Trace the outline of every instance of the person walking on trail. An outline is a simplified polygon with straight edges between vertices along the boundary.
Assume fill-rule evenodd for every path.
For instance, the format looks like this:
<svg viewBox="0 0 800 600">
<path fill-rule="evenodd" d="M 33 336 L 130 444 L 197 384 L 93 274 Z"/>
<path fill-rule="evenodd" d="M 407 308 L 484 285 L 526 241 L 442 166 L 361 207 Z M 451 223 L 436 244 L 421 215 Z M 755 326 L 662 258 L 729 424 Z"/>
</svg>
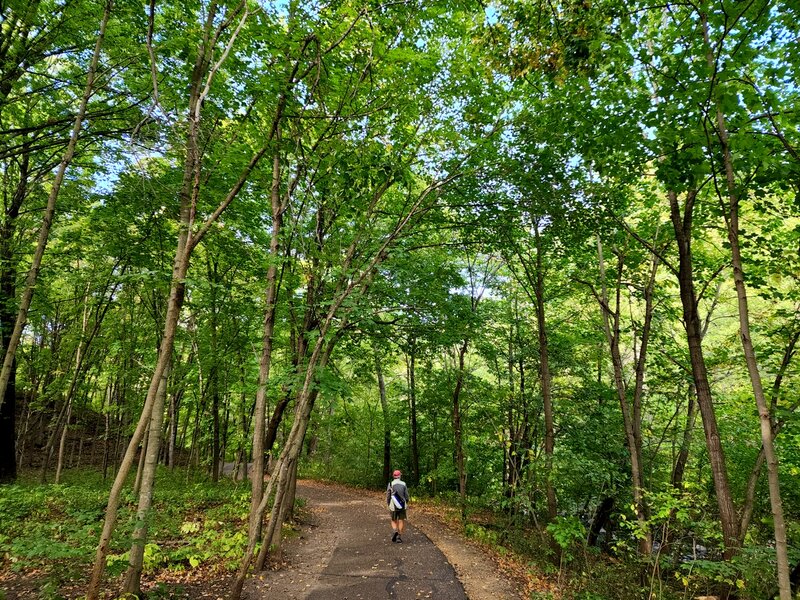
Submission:
<svg viewBox="0 0 800 600">
<path fill-rule="evenodd" d="M 402 474 L 400 470 L 393 471 L 393 480 L 387 485 L 387 503 L 390 507 L 391 524 L 393 531 L 392 542 L 397 543 L 402 543 L 402 535 L 404 531 L 407 514 L 406 508 L 409 501 L 409 495 L 407 485 L 401 480 Z"/>
</svg>

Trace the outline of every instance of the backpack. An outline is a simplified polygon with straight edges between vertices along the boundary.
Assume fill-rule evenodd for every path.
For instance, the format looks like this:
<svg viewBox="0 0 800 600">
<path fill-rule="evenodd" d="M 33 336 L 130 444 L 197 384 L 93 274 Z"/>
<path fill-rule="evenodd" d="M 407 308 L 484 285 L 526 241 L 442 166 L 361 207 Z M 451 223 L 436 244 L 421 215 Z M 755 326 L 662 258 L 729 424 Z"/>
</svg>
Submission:
<svg viewBox="0 0 800 600">
<path fill-rule="evenodd" d="M 390 483 L 387 490 L 390 494 L 388 502 L 388 507 L 390 511 L 402 510 L 406 508 L 405 502 L 403 498 L 395 492 L 391 484 Z"/>
<path fill-rule="evenodd" d="M 389 504 L 391 510 L 395 511 L 397 510 L 401 510 L 405 509 L 405 503 L 403 499 L 395 493 L 392 493 Z"/>
</svg>

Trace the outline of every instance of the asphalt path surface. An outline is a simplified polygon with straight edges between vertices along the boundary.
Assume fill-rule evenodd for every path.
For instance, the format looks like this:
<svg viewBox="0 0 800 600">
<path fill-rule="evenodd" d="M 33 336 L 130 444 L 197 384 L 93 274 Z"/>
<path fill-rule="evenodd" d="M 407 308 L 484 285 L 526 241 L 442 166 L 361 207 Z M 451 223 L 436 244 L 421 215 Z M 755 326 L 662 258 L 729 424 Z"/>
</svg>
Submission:
<svg viewBox="0 0 800 600">
<path fill-rule="evenodd" d="M 364 497 L 348 491 L 299 482 L 297 496 L 306 500 L 313 516 L 311 526 L 305 534 L 287 544 L 284 557 L 291 565 L 287 571 L 277 571 L 254 583 L 247 597 L 268 600 L 275 598 L 321 600 L 391 599 L 406 600 L 430 598 L 438 600 L 459 600 L 468 598 L 453 568 L 439 549 L 413 525 L 414 513 L 413 502 L 408 509 L 409 518 L 402 543 L 392 543 L 389 512 L 375 495 Z"/>
</svg>

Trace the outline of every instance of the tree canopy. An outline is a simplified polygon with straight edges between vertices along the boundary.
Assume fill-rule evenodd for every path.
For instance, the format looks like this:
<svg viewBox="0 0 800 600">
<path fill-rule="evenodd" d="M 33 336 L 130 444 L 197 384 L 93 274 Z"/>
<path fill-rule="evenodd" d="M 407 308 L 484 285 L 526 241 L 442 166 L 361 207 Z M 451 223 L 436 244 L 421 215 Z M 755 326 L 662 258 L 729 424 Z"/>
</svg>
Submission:
<svg viewBox="0 0 800 600">
<path fill-rule="evenodd" d="M 113 586 L 136 595 L 149 572 L 161 472 L 179 470 L 217 482 L 226 474 L 252 472 L 236 553 L 236 598 L 247 576 L 280 553 L 281 524 L 291 515 L 297 475 L 333 478 L 360 486 L 383 487 L 393 468 L 402 468 L 414 490 L 453 501 L 466 530 L 493 537 L 473 519 L 485 509 L 504 524 L 495 542 L 575 572 L 565 597 L 681 597 L 699 592 L 790 600 L 800 554 L 797 343 L 800 336 L 800 82 L 799 7 L 793 2 L 720 0 L 696 3 L 506 0 L 484 3 L 443 0 L 397 2 L 204 0 L 175 1 L 13 0 L 3 4 L 0 43 L 0 160 L 4 209 L 0 217 L 0 482 L 0 501 L 28 479 L 57 483 L 79 465 L 102 474 L 104 510 L 92 516 L 94 560 L 81 550 L 88 599 Z M 618 591 L 596 596 L 585 574 L 618 568 Z M 0 532 L 1 561 L 19 561 L 22 530 Z M 107 570 L 124 561 L 124 583 L 114 583 Z"/>
</svg>

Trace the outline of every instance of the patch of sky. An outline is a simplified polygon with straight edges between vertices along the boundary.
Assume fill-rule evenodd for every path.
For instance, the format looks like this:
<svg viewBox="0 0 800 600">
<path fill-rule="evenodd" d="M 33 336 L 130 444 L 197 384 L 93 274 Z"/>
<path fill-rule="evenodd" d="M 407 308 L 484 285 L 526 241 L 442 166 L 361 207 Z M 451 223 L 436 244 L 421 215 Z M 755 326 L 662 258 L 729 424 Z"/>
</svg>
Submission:
<svg viewBox="0 0 800 600">
<path fill-rule="evenodd" d="M 93 158 L 93 162 L 97 166 L 92 175 L 92 185 L 91 192 L 100 195 L 107 195 L 113 193 L 122 173 L 133 169 L 145 172 L 148 159 L 163 158 L 164 155 L 151 149 L 145 151 L 134 148 L 131 144 L 115 141 L 107 143 L 107 151 L 100 153 Z"/>
<path fill-rule="evenodd" d="M 288 20 L 290 4 L 289 0 L 257 0 L 258 7 L 265 11 L 274 14 L 280 18 L 283 18 Z"/>
<path fill-rule="evenodd" d="M 495 6 L 491 5 L 487 5 L 484 10 L 484 23 L 487 25 L 492 26 L 496 24 L 499 19 L 497 10 Z"/>
</svg>

